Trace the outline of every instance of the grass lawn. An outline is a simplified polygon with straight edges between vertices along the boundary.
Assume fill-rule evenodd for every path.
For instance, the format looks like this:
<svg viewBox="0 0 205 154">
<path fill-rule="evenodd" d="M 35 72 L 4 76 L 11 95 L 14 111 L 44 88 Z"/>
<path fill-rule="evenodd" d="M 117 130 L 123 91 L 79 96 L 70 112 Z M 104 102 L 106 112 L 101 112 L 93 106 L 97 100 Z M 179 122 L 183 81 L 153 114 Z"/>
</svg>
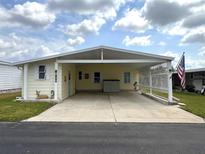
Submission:
<svg viewBox="0 0 205 154">
<path fill-rule="evenodd" d="M 0 121 L 20 121 L 28 118 L 39 114 L 52 106 L 53 106 L 53 104 L 45 102 L 32 103 L 20 102 L 16 102 L 15 99 L 18 96 L 20 96 L 20 93 L 12 93 L 8 94 L 8 93 L 6 94 L 0 94 Z"/>
<path fill-rule="evenodd" d="M 181 100 L 179 101 L 187 105 L 182 107 L 181 108 L 185 110 L 193 113 L 204 118 L 205 118 L 205 96 L 198 94 L 186 92 L 174 92 L 174 96 L 180 99 Z"/>
<path fill-rule="evenodd" d="M 186 106 L 182 106 L 181 108 L 185 110 L 193 113 L 204 118 L 205 118 L 205 96 L 199 94 L 187 92 L 178 92 L 174 91 L 173 93 L 174 97 L 176 97 L 180 99 L 180 102 L 186 104 Z M 153 93 L 160 96 L 168 98 L 167 97 L 167 93 L 165 93 L 154 91 Z"/>
</svg>

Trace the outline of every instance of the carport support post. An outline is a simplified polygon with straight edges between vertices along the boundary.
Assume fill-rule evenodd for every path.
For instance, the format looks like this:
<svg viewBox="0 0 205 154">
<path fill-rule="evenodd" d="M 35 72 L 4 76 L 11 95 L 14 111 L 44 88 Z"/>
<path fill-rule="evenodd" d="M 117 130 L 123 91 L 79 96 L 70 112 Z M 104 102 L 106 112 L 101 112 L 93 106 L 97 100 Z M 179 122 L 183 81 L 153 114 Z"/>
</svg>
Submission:
<svg viewBox="0 0 205 154">
<path fill-rule="evenodd" d="M 173 103 L 173 97 L 172 82 L 172 70 L 171 61 L 170 61 L 168 62 L 167 63 L 167 69 L 168 73 L 167 71 L 168 75 L 168 103 L 171 104 Z"/>
<path fill-rule="evenodd" d="M 23 99 L 26 100 L 27 100 L 27 96 L 28 86 L 28 64 L 24 64 L 23 72 L 24 74 L 24 84 L 23 95 Z"/>
<path fill-rule="evenodd" d="M 152 94 L 152 76 L 151 69 L 150 67 L 149 76 L 149 84 L 150 90 L 150 94 Z"/>
<path fill-rule="evenodd" d="M 55 62 L 55 66 L 53 67 L 55 67 L 55 71 L 54 84 L 54 91 L 55 91 L 54 95 L 54 99 L 57 100 L 58 98 L 58 91 L 57 93 L 58 89 L 58 83 L 57 85 L 58 81 L 58 64 L 59 63 Z"/>
</svg>

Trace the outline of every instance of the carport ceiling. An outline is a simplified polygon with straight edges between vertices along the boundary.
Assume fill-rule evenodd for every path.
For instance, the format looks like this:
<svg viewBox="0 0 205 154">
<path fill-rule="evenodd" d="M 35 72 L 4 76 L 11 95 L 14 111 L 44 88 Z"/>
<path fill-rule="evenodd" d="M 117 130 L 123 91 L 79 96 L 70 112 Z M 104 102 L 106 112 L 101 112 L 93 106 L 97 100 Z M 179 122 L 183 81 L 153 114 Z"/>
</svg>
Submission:
<svg viewBox="0 0 205 154">
<path fill-rule="evenodd" d="M 150 67 L 161 63 L 141 63 L 135 64 L 131 63 L 133 64 L 111 64 L 119 67 L 126 67 L 124 66 L 131 68 L 139 69 L 146 68 L 150 68 Z M 81 64 L 76 63 L 76 66 L 80 66 L 85 65 L 83 66 L 89 65 L 91 64 L 83 64 L 79 63 Z M 108 65 L 106 64 L 94 64 L 97 65 Z"/>
</svg>

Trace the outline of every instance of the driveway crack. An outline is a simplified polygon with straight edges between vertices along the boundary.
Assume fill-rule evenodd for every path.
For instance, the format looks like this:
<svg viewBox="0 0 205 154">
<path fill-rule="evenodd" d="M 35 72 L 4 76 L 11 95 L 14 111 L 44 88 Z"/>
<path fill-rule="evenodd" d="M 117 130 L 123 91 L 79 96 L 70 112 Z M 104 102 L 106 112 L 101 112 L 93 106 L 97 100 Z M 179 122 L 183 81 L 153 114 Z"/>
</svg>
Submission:
<svg viewBox="0 0 205 154">
<path fill-rule="evenodd" d="M 113 115 L 115 122 L 116 124 L 117 122 L 117 121 L 114 111 L 111 101 L 110 96 L 110 94 L 108 94 L 108 100 L 110 104 Z"/>
</svg>

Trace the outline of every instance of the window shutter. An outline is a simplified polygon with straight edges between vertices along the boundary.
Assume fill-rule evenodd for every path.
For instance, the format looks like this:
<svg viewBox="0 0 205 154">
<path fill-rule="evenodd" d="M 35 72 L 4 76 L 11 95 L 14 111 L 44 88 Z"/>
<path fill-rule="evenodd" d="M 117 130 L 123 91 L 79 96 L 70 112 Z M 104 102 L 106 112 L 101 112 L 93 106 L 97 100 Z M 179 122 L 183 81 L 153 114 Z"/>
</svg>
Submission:
<svg viewBox="0 0 205 154">
<path fill-rule="evenodd" d="M 94 84 L 94 73 L 93 71 L 91 79 Z"/>
<path fill-rule="evenodd" d="M 47 80 L 49 80 L 50 74 L 50 69 L 49 64 L 47 64 L 45 65 L 45 69 L 46 73 L 45 71 L 46 79 Z"/>
<path fill-rule="evenodd" d="M 36 65 L 35 68 L 35 73 L 34 71 L 36 78 L 37 81 L 39 78 L 39 65 Z"/>
</svg>

